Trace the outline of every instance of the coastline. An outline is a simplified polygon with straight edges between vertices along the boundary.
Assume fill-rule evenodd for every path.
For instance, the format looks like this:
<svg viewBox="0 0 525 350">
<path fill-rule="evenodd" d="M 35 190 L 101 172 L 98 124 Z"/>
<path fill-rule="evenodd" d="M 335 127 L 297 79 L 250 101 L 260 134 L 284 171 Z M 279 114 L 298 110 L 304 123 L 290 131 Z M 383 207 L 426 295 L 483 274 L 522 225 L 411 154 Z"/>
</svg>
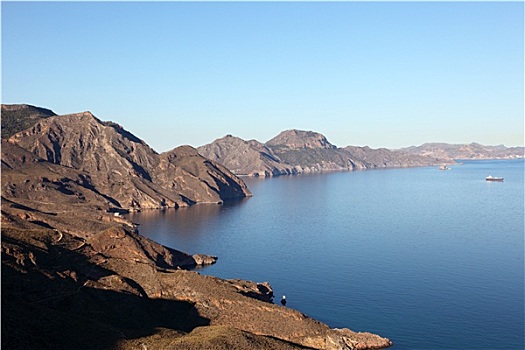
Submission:
<svg viewBox="0 0 525 350">
<path fill-rule="evenodd" d="M 62 346 L 83 349 L 99 348 L 134 349 L 139 343 L 153 349 L 164 345 L 171 348 L 202 347 L 211 339 L 224 338 L 226 342 L 216 348 L 228 349 L 243 341 L 246 349 L 270 348 L 294 349 L 309 347 L 324 349 L 343 349 L 382 348 L 392 345 L 390 340 L 374 335 L 334 329 L 295 310 L 271 303 L 268 297 L 272 290 L 269 284 L 238 280 L 228 281 L 184 269 L 198 265 L 214 263 L 217 258 L 199 254 L 191 255 L 161 245 L 143 236 L 132 222 L 118 214 L 105 212 L 97 205 L 90 188 L 70 182 L 67 192 L 61 188 L 64 168 L 49 165 L 47 172 L 56 172 L 43 177 L 58 180 L 42 180 L 42 172 L 35 177 L 23 175 L 14 169 L 2 168 L 2 297 L 4 301 L 2 345 L 7 348 L 54 348 Z M 32 190 L 29 198 L 19 192 L 26 188 L 44 188 L 41 192 Z M 84 203 L 75 198 L 87 198 Z"/>
</svg>

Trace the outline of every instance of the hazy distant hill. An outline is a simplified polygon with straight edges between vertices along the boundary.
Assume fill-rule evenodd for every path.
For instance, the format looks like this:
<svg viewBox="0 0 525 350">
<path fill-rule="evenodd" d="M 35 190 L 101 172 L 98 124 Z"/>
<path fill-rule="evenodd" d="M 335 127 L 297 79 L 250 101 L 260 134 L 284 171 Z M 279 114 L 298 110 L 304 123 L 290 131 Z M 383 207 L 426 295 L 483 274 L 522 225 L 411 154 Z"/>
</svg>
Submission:
<svg viewBox="0 0 525 350">
<path fill-rule="evenodd" d="M 142 141 L 117 124 L 110 122 L 102 122 L 88 112 L 58 116 L 38 120 L 33 126 L 10 137 L 9 142 L 27 150 L 48 162 L 79 170 L 88 174 L 95 189 L 117 207 L 135 209 L 145 208 L 178 207 L 200 202 L 221 202 L 228 199 L 245 197 L 250 194 L 245 184 L 222 166 L 200 156 L 196 150 L 190 147 L 180 147 L 160 155 Z"/>
<path fill-rule="evenodd" d="M 463 144 L 430 143 L 426 143 L 420 146 L 414 146 L 402 149 L 404 151 L 410 154 L 423 155 L 446 159 L 501 159 L 524 158 L 525 147 L 505 147 L 504 145 L 490 146 L 485 146 L 477 143 Z"/>
<path fill-rule="evenodd" d="M 429 155 L 408 153 L 403 150 L 390 150 L 385 148 L 373 149 L 367 146 L 362 147 L 354 146 L 346 146 L 344 150 L 365 162 L 368 169 L 379 168 L 412 167 L 427 166 L 453 162 L 453 160 Z"/>
<path fill-rule="evenodd" d="M 199 152 L 204 156 L 222 164 L 234 173 L 239 175 L 262 176 L 271 176 L 326 171 L 346 171 L 388 167 L 405 167 L 435 165 L 443 163 L 443 159 L 426 155 L 413 154 L 402 150 L 372 149 L 368 147 L 350 147 L 340 148 L 330 143 L 324 135 L 312 131 L 288 130 L 282 132 L 264 144 L 254 140 L 246 141 L 236 137 L 229 136 L 216 140 L 210 144 L 198 148 Z"/>
<path fill-rule="evenodd" d="M 297 173 L 303 173 L 325 171 L 336 171 L 362 169 L 367 169 L 367 164 L 360 159 L 342 149 L 338 148 L 334 145 L 330 143 L 324 135 L 312 131 L 290 130 L 282 132 L 278 135 L 267 142 L 266 145 L 274 151 L 282 161 L 290 165 L 295 169 Z"/>
<path fill-rule="evenodd" d="M 32 126 L 41 119 L 48 118 L 56 115 L 54 112 L 48 109 L 33 106 L 25 104 L 17 105 L 9 105 L 1 104 L 1 135 L 2 139 L 5 139 L 20 131 L 24 130 Z"/>
</svg>

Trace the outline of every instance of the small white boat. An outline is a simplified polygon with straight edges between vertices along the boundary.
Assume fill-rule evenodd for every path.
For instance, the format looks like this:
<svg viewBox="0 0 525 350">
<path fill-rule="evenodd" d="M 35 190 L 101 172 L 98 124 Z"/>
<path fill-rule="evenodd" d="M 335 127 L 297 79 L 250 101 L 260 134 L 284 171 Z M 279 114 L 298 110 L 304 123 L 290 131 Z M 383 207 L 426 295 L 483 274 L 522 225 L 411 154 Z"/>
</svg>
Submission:
<svg viewBox="0 0 525 350">
<path fill-rule="evenodd" d="M 504 180 L 504 178 L 502 177 L 494 177 L 490 175 L 487 178 L 486 176 L 486 181 L 499 182 L 503 182 Z"/>
</svg>

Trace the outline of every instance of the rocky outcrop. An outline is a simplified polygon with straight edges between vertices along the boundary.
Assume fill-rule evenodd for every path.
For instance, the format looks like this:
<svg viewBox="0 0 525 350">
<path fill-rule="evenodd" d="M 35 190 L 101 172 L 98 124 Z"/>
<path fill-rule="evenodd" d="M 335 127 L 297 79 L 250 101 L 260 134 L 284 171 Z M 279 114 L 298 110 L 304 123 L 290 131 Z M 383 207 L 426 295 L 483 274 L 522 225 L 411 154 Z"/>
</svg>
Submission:
<svg viewBox="0 0 525 350">
<path fill-rule="evenodd" d="M 214 264 L 217 261 L 218 257 L 201 254 L 196 254 L 192 255 L 193 262 L 198 266 L 202 266 Z"/>
<path fill-rule="evenodd" d="M 196 203 L 220 203 L 225 200 L 245 197 L 251 195 L 245 184 L 225 168 L 200 156 L 194 149 L 188 146 L 176 149 L 159 155 L 142 141 L 119 125 L 114 123 L 101 121 L 88 112 L 41 119 L 32 127 L 16 134 L 9 138 L 9 142 L 29 151 L 36 156 L 51 163 L 79 170 L 89 175 L 91 185 L 102 195 L 108 199 L 113 207 L 135 210 L 146 208 L 179 207 L 186 206 Z"/>
</svg>

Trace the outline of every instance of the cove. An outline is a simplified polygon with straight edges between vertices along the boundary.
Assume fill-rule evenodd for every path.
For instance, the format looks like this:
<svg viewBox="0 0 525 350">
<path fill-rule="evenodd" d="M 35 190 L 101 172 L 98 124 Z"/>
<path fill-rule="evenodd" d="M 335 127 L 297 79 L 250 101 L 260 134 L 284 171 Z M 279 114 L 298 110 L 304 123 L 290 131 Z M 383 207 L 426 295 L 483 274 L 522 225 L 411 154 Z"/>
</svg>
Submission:
<svg viewBox="0 0 525 350">
<path fill-rule="evenodd" d="M 396 349 L 524 349 L 524 164 L 522 160 L 466 161 L 448 171 L 440 171 L 433 167 L 332 173 L 278 177 L 270 179 L 243 178 L 254 195 L 250 198 L 221 205 L 200 205 L 178 210 L 152 211 L 130 214 L 129 219 L 140 224 L 140 233 L 164 245 L 190 253 L 201 253 L 218 256 L 218 263 L 198 272 L 225 278 L 239 278 L 270 283 L 276 294 L 276 303 L 284 293 L 288 301 L 287 305 L 334 327 L 347 327 L 355 331 L 368 331 L 390 338 Z M 489 175 L 505 177 L 504 183 L 491 183 L 484 180 Z"/>
</svg>

